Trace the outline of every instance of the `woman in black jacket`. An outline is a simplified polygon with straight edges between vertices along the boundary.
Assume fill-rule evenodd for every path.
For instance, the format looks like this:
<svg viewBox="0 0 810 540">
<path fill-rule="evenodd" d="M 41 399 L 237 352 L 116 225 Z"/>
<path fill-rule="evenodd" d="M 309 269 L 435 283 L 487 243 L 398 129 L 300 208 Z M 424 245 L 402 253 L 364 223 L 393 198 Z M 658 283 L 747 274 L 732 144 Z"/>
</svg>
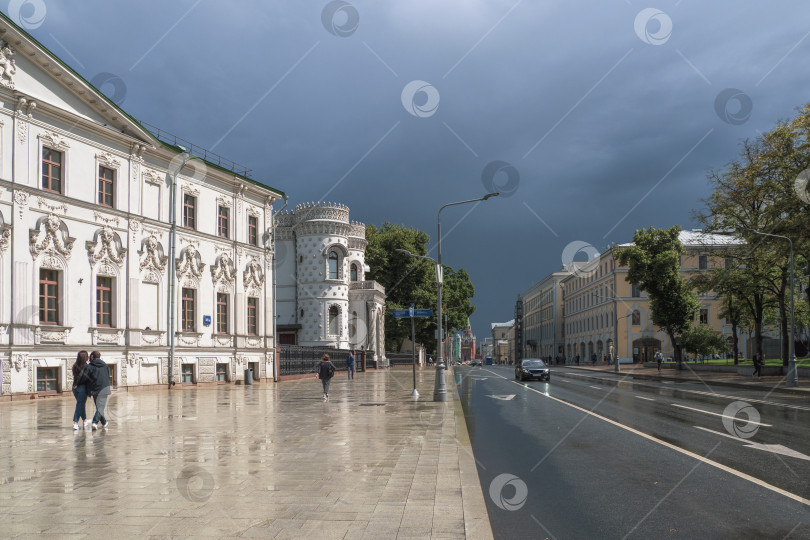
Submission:
<svg viewBox="0 0 810 540">
<path fill-rule="evenodd" d="M 73 379 L 72 391 L 76 401 L 76 405 L 73 420 L 73 429 L 78 431 L 80 427 L 78 423 L 80 417 L 83 422 L 83 427 L 88 427 L 89 422 L 86 416 L 86 409 L 85 407 L 88 394 L 87 385 L 89 381 L 88 376 L 88 352 L 83 350 L 78 353 L 76 361 L 72 367 Z"/>
</svg>

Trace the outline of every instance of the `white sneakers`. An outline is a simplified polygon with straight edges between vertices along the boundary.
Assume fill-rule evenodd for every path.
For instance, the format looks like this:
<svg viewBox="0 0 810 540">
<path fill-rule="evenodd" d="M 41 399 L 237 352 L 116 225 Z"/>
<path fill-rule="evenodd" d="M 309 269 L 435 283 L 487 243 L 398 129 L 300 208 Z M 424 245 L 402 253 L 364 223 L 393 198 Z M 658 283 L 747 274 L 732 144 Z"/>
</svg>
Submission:
<svg viewBox="0 0 810 540">
<path fill-rule="evenodd" d="M 98 428 L 98 427 L 97 423 L 93 422 L 95 423 L 92 423 L 92 430 L 97 430 Z"/>
<path fill-rule="evenodd" d="M 73 425 L 73 429 L 74 431 L 78 431 L 79 430 L 79 426 L 77 422 L 74 422 Z"/>
</svg>

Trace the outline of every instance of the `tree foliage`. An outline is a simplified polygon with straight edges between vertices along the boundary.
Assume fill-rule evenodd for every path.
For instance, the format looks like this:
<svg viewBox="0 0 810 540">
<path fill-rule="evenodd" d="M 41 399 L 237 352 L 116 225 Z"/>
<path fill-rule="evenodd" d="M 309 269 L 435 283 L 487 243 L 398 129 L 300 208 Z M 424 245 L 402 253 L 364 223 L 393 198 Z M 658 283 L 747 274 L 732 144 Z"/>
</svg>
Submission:
<svg viewBox="0 0 810 540">
<path fill-rule="evenodd" d="M 699 307 L 699 302 L 691 286 L 680 274 L 680 256 L 684 250 L 678 238 L 681 227 L 675 226 L 668 229 L 649 228 L 636 231 L 633 238 L 633 244 L 618 251 L 617 256 L 621 265 L 629 266 L 627 281 L 638 285 L 639 289 L 648 293 L 653 323 L 663 329 L 669 336 L 675 352 L 675 359 L 680 363 L 680 348 L 676 339 L 689 325 Z"/>
<path fill-rule="evenodd" d="M 684 330 L 680 337 L 681 346 L 685 351 L 702 356 L 706 356 L 727 351 L 727 344 L 724 338 L 720 335 L 714 332 L 710 327 L 701 324 Z"/>
<path fill-rule="evenodd" d="M 417 229 L 385 222 L 380 228 L 369 224 L 366 229 L 367 246 L 365 259 L 370 268 L 369 278 L 378 282 L 386 288 L 386 307 L 385 326 L 387 350 L 398 351 L 405 339 L 410 339 L 411 327 L 409 318 L 394 319 L 392 314 L 393 310 L 407 309 L 413 302 L 417 308 L 434 309 L 434 318 L 417 318 L 415 322 L 417 342 L 423 344 L 434 355 L 436 344 L 435 335 L 436 327 L 437 290 L 435 266 L 430 260 L 411 257 L 396 250 L 402 249 L 417 255 L 427 256 L 427 245 L 430 239 L 427 234 Z M 464 269 L 455 270 L 444 264 L 443 300 L 449 330 L 466 328 L 468 317 L 476 310 L 471 301 L 475 291 L 469 275 Z"/>
</svg>

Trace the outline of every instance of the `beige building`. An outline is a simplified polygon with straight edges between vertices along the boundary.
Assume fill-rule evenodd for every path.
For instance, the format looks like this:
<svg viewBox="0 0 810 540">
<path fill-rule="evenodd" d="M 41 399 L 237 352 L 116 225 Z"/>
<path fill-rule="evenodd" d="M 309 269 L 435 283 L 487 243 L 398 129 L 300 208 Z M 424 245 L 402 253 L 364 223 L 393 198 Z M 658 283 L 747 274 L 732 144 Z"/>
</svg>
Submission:
<svg viewBox="0 0 810 540">
<path fill-rule="evenodd" d="M 504 323 L 492 323 L 493 360 L 495 364 L 504 364 L 508 363 L 509 359 L 515 357 L 512 353 L 513 348 L 510 348 L 509 339 L 511 334 L 514 341 L 514 319 Z"/>
<path fill-rule="evenodd" d="M 618 343 L 617 352 L 621 362 L 651 361 L 659 349 L 665 357 L 674 357 L 674 350 L 666 333 L 653 324 L 647 295 L 626 280 L 628 268 L 617 266 L 612 249 L 585 265 L 576 265 L 562 282 L 563 286 L 565 353 L 570 359 L 579 355 L 582 362 L 590 361 L 595 353 L 598 363 L 614 355 L 614 340 Z M 703 233 L 698 230 L 680 232 L 679 239 L 686 250 L 681 259 L 681 273 L 685 279 L 698 272 L 707 271 L 724 261 L 712 256 L 712 251 L 729 245 L 733 241 L 729 236 Z M 706 324 L 719 334 L 730 335 L 730 327 L 719 315 L 721 308 L 719 299 L 714 293 L 700 295 L 701 305 L 694 324 Z"/>
</svg>

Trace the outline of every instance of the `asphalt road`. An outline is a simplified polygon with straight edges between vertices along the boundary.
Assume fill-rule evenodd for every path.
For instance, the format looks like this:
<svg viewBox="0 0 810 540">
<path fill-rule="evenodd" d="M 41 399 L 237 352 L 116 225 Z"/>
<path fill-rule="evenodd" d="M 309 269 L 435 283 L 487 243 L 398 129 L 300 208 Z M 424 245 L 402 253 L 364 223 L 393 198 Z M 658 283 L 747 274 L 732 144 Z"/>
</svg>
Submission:
<svg viewBox="0 0 810 540">
<path fill-rule="evenodd" d="M 553 369 L 551 382 L 516 382 L 512 367 L 486 366 L 476 368 L 456 367 L 454 374 L 462 403 L 495 538 L 810 538 L 810 404 L 806 398 L 730 388 L 710 388 L 698 384 L 638 382 L 562 368 Z"/>
</svg>

